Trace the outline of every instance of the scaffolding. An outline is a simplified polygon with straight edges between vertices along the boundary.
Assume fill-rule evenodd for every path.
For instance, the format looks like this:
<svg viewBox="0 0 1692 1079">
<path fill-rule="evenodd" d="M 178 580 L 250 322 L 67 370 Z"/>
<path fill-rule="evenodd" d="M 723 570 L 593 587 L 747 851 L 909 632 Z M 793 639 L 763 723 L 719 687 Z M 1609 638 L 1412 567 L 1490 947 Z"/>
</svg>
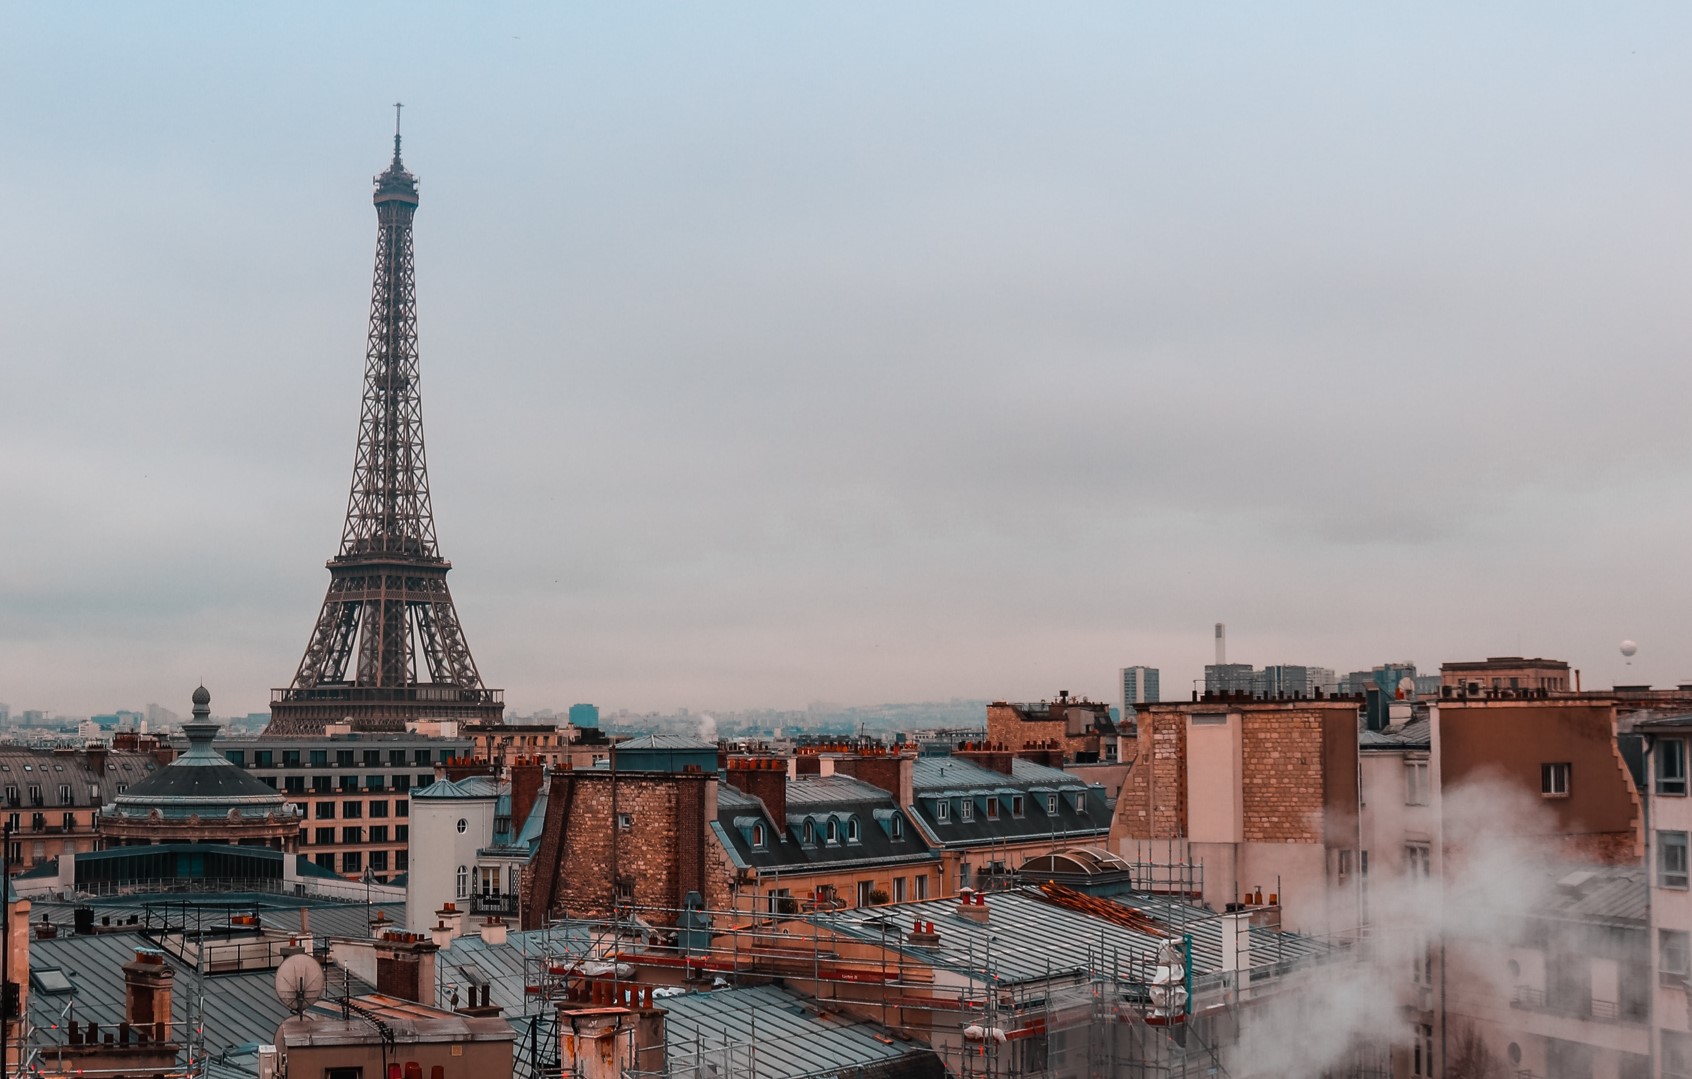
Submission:
<svg viewBox="0 0 1692 1079">
<path fill-rule="evenodd" d="M 1243 1079 L 1230 1055 L 1257 1004 L 1284 994 L 1296 994 L 1328 964 L 1355 960 L 1355 942 L 1323 943 L 1304 937 L 1293 951 L 1284 950 L 1278 907 L 1250 900 L 1220 914 L 1190 901 L 1202 888 L 1201 868 L 1170 863 L 1132 864 L 1134 884 L 1154 886 L 1116 900 L 1089 896 L 1052 882 L 1016 892 L 1124 927 L 1158 943 L 1152 952 L 1138 936 L 1134 949 L 1112 944 L 1106 933 L 1086 946 L 1084 963 L 1008 976 L 989 942 L 971 954 L 940 959 L 908 925 L 864 908 L 793 915 L 659 907 L 623 907 L 615 919 L 555 922 L 526 960 L 523 1015 L 507 1015 L 519 1029 L 515 1074 L 522 1079 L 574 1079 L 559 1062 L 556 1004 L 580 997 L 588 982 L 609 982 L 616 1000 L 636 985 L 700 989 L 780 983 L 817 1007 L 870 1023 L 937 1054 L 951 1075 L 966 1079 L 1026 1076 L 1050 1079 Z M 722 1038 L 672 1046 L 670 1075 L 752 1076 L 758 1040 Z M 1359 1046 L 1356 1056 L 1328 1073 L 1329 1079 L 1382 1079 L 1390 1074 L 1384 1046 Z M 676 928 L 688 914 L 706 917 L 711 929 L 702 934 Z M 1194 936 L 1210 941 L 1203 970 L 1194 970 Z"/>
</svg>

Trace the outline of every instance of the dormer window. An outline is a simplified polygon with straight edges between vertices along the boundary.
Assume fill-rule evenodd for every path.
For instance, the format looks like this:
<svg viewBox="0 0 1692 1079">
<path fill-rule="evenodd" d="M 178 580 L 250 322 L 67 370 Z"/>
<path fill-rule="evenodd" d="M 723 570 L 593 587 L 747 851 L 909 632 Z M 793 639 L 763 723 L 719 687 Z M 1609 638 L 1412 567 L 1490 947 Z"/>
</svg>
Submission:
<svg viewBox="0 0 1692 1079">
<path fill-rule="evenodd" d="M 838 822 L 830 818 L 826 826 L 827 843 L 831 845 L 838 843 L 839 839 Z"/>
<path fill-rule="evenodd" d="M 848 842 L 854 844 L 858 843 L 860 838 L 859 827 L 859 821 L 854 817 L 848 819 L 846 823 L 846 837 Z"/>
<path fill-rule="evenodd" d="M 936 818 L 938 822 L 948 822 L 950 818 L 950 802 L 946 800 L 938 800 L 936 803 Z"/>
<path fill-rule="evenodd" d="M 1059 796 L 1056 794 L 1051 794 L 1046 796 L 1046 808 L 1048 815 L 1056 816 L 1058 812 Z"/>
<path fill-rule="evenodd" d="M 816 842 L 814 822 L 806 821 L 804 826 L 803 837 L 804 844 L 808 846 L 814 846 Z"/>
<path fill-rule="evenodd" d="M 971 822 L 974 818 L 974 804 L 973 799 L 967 798 L 961 800 L 960 805 L 960 814 L 962 822 Z"/>
<path fill-rule="evenodd" d="M 903 821 L 902 817 L 898 815 L 894 815 L 890 820 L 890 834 L 892 839 L 900 841 L 903 837 Z"/>
<path fill-rule="evenodd" d="M 1078 793 L 1075 798 L 1075 809 L 1078 814 L 1086 815 L 1088 812 L 1087 795 L 1084 793 Z"/>
<path fill-rule="evenodd" d="M 998 820 L 1000 811 L 1000 804 L 997 796 L 990 796 L 986 802 L 986 815 L 989 820 Z"/>
<path fill-rule="evenodd" d="M 1024 798 L 1021 794 L 1012 796 L 1011 804 L 1013 817 L 1021 818 L 1024 814 Z"/>
<path fill-rule="evenodd" d="M 756 823 L 752 826 L 751 833 L 751 844 L 754 849 L 763 849 L 765 846 L 765 831 L 762 823 Z"/>
</svg>

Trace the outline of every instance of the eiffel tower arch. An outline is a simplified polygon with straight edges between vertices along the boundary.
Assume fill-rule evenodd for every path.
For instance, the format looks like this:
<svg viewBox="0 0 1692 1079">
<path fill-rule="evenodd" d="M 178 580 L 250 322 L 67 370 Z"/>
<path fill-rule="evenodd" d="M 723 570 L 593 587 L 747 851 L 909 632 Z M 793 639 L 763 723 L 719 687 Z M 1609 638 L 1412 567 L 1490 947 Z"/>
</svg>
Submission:
<svg viewBox="0 0 1692 1079">
<path fill-rule="evenodd" d="M 451 564 L 438 551 L 426 466 L 420 394 L 412 230 L 418 199 L 417 179 L 402 164 L 397 122 L 392 162 L 374 181 L 378 231 L 359 436 L 345 523 L 338 553 L 326 563 L 332 580 L 292 684 L 272 691 L 270 735 L 321 735 L 325 724 L 349 722 L 358 731 L 402 731 L 408 719 L 501 720 L 502 692 L 485 688 L 465 639 L 446 580 Z"/>
</svg>

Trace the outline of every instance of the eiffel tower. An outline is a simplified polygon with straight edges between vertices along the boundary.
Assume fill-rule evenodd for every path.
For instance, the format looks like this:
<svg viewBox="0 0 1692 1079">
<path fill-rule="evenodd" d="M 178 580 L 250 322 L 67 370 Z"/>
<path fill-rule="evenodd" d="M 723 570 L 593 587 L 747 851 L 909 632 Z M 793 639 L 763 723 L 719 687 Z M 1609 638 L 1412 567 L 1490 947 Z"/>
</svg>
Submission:
<svg viewBox="0 0 1692 1079">
<path fill-rule="evenodd" d="M 322 609 L 291 686 L 272 691 L 270 735 L 320 736 L 326 723 L 350 722 L 357 731 L 402 731 L 409 719 L 501 720 L 502 693 L 485 688 L 460 626 L 445 577 L 452 565 L 439 554 L 427 479 L 420 396 L 412 228 L 418 201 L 417 179 L 402 165 L 397 105 L 393 160 L 374 180 L 378 230 L 359 440 L 340 552 L 326 563 L 332 577 Z"/>
</svg>

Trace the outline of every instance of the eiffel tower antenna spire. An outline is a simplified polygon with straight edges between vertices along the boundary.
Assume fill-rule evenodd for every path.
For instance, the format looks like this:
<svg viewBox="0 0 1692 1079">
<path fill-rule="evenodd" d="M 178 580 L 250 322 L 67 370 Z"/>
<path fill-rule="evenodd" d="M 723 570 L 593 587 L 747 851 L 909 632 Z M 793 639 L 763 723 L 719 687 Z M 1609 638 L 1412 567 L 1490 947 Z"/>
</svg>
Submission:
<svg viewBox="0 0 1692 1079">
<path fill-rule="evenodd" d="M 500 691 L 485 688 L 463 635 L 445 577 L 452 564 L 439 554 L 426 467 L 420 394 L 412 226 L 418 202 L 418 182 L 400 160 L 399 109 L 396 102 L 395 150 L 391 165 L 373 180 L 378 233 L 358 444 L 340 549 L 327 564 L 331 575 L 327 596 L 291 686 L 272 691 L 271 735 L 318 735 L 326 723 L 350 721 L 358 731 L 403 731 L 406 719 L 500 720 L 503 709 Z"/>
</svg>

